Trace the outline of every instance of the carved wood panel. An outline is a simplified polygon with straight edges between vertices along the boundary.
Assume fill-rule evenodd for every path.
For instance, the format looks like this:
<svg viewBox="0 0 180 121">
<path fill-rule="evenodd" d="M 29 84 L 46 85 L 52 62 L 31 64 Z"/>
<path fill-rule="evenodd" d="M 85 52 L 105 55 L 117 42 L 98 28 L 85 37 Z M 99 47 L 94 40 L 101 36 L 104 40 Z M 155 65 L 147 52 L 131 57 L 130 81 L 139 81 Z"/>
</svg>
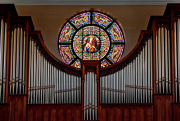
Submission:
<svg viewBox="0 0 180 121">
<path fill-rule="evenodd" d="M 154 97 L 154 120 L 157 121 L 171 121 L 172 119 L 172 104 L 171 106 L 172 100 L 172 95 L 170 94 L 165 94 L 167 95 L 161 94 L 155 94 Z"/>
<path fill-rule="evenodd" d="M 28 121 L 42 121 L 40 120 L 47 121 L 81 121 L 81 108 L 82 110 L 81 104 L 28 104 L 27 107 L 27 117 Z"/>
<path fill-rule="evenodd" d="M 0 104 L 0 121 L 8 121 L 9 119 L 8 113 L 9 109 L 8 111 L 9 108 L 9 105 L 7 104 Z"/>
<path fill-rule="evenodd" d="M 123 104 L 125 105 L 119 104 L 100 104 L 101 108 L 99 109 L 101 109 L 100 120 L 103 121 L 153 121 L 153 104 Z"/>
<path fill-rule="evenodd" d="M 179 121 L 180 119 L 180 103 L 174 103 L 173 106 L 173 121 Z"/>
<path fill-rule="evenodd" d="M 10 109 L 9 111 L 9 115 L 10 121 L 25 121 L 26 119 L 26 96 L 28 95 L 9 95 L 9 109 Z"/>
</svg>

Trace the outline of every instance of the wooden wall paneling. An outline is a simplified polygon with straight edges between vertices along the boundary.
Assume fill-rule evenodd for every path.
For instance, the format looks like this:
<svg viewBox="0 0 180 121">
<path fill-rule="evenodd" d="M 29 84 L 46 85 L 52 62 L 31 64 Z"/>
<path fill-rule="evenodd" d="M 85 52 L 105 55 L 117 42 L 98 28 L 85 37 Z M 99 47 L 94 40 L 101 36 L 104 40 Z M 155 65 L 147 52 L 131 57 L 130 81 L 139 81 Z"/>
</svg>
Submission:
<svg viewBox="0 0 180 121">
<path fill-rule="evenodd" d="M 154 121 L 153 118 L 153 104 L 100 104 L 101 108 L 101 112 L 100 117 L 101 115 L 100 121 Z"/>
<path fill-rule="evenodd" d="M 74 104 L 27 104 L 27 115 L 28 120 L 31 119 L 35 120 L 33 121 L 38 121 L 42 120 L 47 121 L 81 121 L 81 104 L 76 104 L 78 105 Z"/>
<path fill-rule="evenodd" d="M 10 105 L 9 109 L 10 107 L 9 112 L 9 116 L 11 121 L 25 121 L 26 119 L 26 103 L 27 95 L 9 95 L 9 103 Z"/>
<path fill-rule="evenodd" d="M 9 104 L 5 103 L 4 104 L 0 104 L 0 121 L 8 121 L 9 119 Z"/>
<path fill-rule="evenodd" d="M 124 110 L 124 121 L 130 121 L 130 119 L 128 118 L 130 118 L 129 114 L 129 110 L 130 109 L 126 108 Z"/>
<path fill-rule="evenodd" d="M 154 121 L 171 121 L 172 119 L 172 103 L 171 105 L 172 101 L 172 94 L 154 94 Z"/>
<path fill-rule="evenodd" d="M 173 121 L 179 121 L 180 117 L 180 103 L 175 103 L 171 104 L 173 105 Z"/>
<path fill-rule="evenodd" d="M 137 119 L 137 110 L 135 108 L 131 110 L 131 121 L 136 121 Z"/>
</svg>

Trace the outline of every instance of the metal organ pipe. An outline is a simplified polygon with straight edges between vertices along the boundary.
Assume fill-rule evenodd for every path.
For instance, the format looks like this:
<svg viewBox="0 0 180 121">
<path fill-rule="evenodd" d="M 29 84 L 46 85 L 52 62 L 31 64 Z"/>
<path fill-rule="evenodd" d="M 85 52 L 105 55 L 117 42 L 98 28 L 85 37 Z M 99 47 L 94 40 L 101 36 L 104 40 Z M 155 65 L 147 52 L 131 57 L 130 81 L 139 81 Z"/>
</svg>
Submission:
<svg viewBox="0 0 180 121">
<path fill-rule="evenodd" d="M 0 19 L 0 28 L 1 26 L 0 33 L 0 48 L 1 46 L 0 51 L 0 103 L 4 103 L 5 101 L 5 93 L 6 77 L 6 51 L 7 47 L 6 49 L 7 43 L 7 23 L 3 20 L 5 19 Z"/>
</svg>

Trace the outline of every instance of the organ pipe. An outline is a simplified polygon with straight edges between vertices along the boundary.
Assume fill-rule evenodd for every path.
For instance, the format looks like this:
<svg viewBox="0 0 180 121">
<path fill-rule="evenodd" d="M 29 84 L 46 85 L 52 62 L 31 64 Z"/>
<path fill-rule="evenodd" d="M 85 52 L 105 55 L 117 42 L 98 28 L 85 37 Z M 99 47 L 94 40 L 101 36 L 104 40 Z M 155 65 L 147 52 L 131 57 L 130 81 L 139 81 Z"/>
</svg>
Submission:
<svg viewBox="0 0 180 121">
<path fill-rule="evenodd" d="M 7 43 L 7 23 L 3 20 L 5 19 L 0 19 L 0 28 L 1 26 L 0 33 L 0 48 L 1 46 L 0 51 L 0 103 L 4 103 L 5 101 L 5 93 L 6 89 L 5 91 L 6 79 L 6 51 L 7 47 L 6 49 Z"/>
</svg>

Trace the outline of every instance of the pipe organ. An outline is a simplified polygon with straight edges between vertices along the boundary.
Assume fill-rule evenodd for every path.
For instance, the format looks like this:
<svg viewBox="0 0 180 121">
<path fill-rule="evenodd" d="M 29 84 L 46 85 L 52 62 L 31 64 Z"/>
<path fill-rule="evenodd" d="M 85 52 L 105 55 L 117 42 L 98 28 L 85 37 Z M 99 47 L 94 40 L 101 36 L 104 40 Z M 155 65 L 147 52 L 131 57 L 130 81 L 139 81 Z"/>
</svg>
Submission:
<svg viewBox="0 0 180 121">
<path fill-rule="evenodd" d="M 112 74 L 100 77 L 100 103 L 151 103 L 153 102 L 152 93 L 153 95 L 152 74 L 152 38 L 148 38 L 144 40 L 144 45 L 139 52 L 134 58 L 130 59 L 130 63 L 128 63 L 124 66 L 118 71 Z"/>
<path fill-rule="evenodd" d="M 41 47 L 39 46 L 37 41 L 33 40 L 33 37 L 30 37 L 29 46 L 29 73 L 28 95 L 28 103 L 81 103 L 81 77 L 76 76 L 74 75 L 68 74 L 60 70 L 47 59 L 40 50 Z"/>
<path fill-rule="evenodd" d="M 56 120 L 67 121 L 94 120 L 107 121 L 111 120 L 115 121 L 127 121 L 131 120 L 136 121 L 142 120 L 155 121 L 153 120 L 162 121 L 178 121 L 180 112 L 180 59 L 180 4 L 168 4 L 163 16 L 151 16 L 147 29 L 141 31 L 137 44 L 127 56 L 112 65 L 113 60 L 119 60 L 114 56 L 103 56 L 103 61 L 105 65 L 101 65 L 101 60 L 94 60 L 92 52 L 89 60 L 84 60 L 80 59 L 83 55 L 77 58 L 64 55 L 71 51 L 72 47 L 63 55 L 69 65 L 62 62 L 58 59 L 46 48 L 40 31 L 35 31 L 31 17 L 26 17 L 18 16 L 14 5 L 0 5 L 0 94 L 0 120 L 4 121 L 11 120 L 33 121 L 34 120 Z M 118 40 L 115 30 L 118 30 L 118 25 L 109 19 L 105 26 L 101 23 L 97 29 L 97 21 L 92 18 L 101 14 L 94 12 L 88 12 L 88 17 L 92 17 L 91 25 L 86 31 L 86 36 L 90 33 L 95 33 L 90 40 L 96 45 L 95 40 L 99 43 L 98 48 L 87 48 L 81 51 L 86 51 L 86 54 L 91 51 L 99 51 L 100 45 L 103 38 L 111 37 L 115 40 L 103 43 L 103 46 L 108 47 L 113 43 L 119 49 L 124 46 L 124 42 Z M 80 42 L 82 48 L 88 37 L 82 43 L 81 39 L 74 43 L 66 42 L 62 41 L 72 36 L 69 35 L 69 28 L 75 28 L 78 30 L 77 37 L 81 34 L 82 29 L 73 18 L 67 22 L 63 32 L 62 40 L 59 45 L 63 48 L 70 44 L 77 47 L 79 46 L 78 42 Z M 89 22 L 81 20 L 85 14 L 81 14 L 80 22 L 84 22 L 83 26 Z M 107 32 L 115 33 L 115 35 L 111 35 Z M 113 49 L 109 51 L 119 51 Z M 107 28 L 108 32 L 103 31 Z M 102 21 L 103 16 L 100 16 Z"/>
</svg>

